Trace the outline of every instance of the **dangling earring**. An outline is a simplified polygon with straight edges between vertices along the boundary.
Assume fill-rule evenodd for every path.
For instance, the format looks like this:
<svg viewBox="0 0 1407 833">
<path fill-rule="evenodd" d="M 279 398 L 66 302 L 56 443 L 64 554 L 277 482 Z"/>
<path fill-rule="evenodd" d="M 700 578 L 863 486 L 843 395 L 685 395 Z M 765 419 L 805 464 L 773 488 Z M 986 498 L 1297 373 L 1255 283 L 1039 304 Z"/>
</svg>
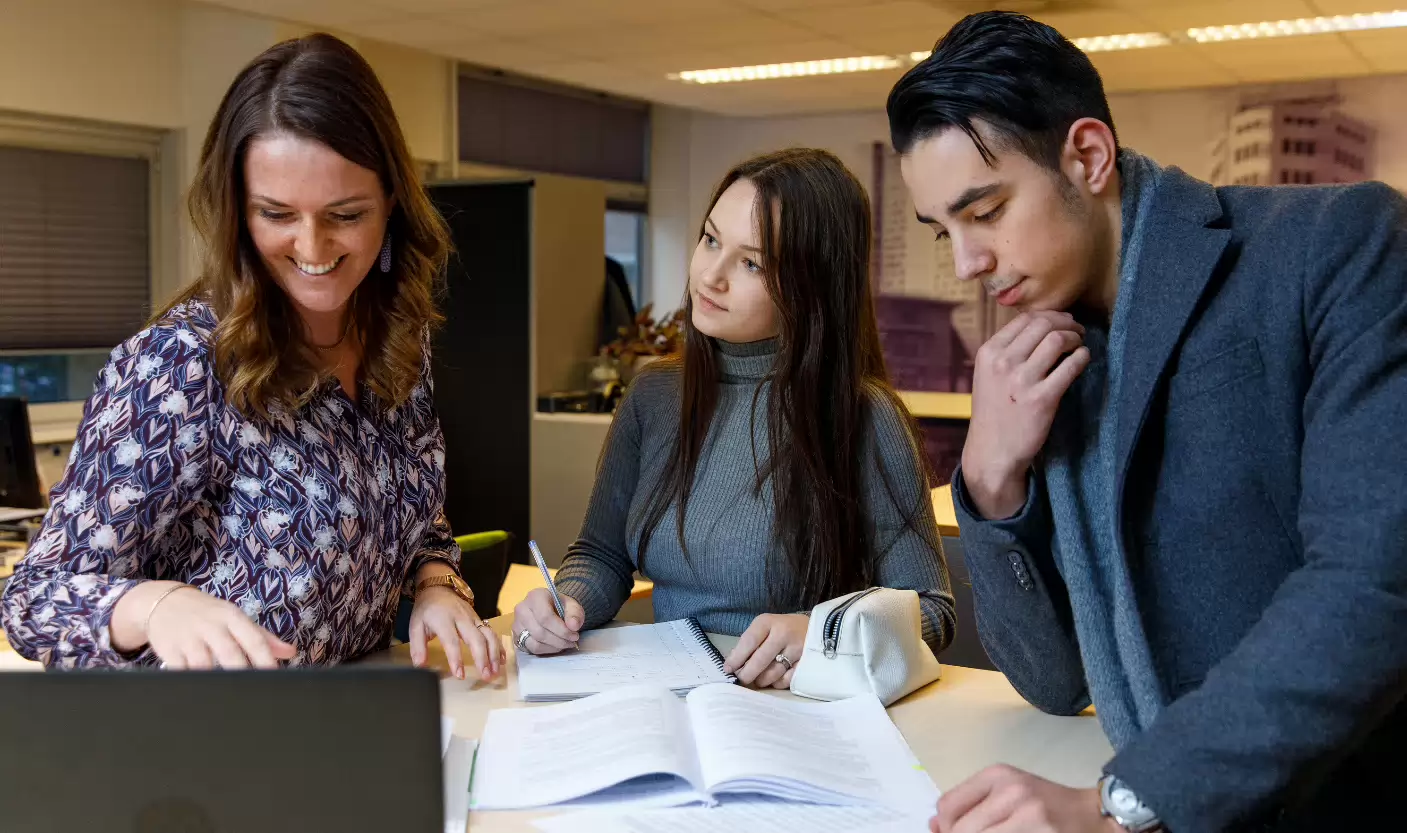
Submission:
<svg viewBox="0 0 1407 833">
<path fill-rule="evenodd" d="M 379 265 L 380 271 L 384 274 L 390 272 L 392 263 L 392 253 L 391 236 L 388 230 L 386 234 L 380 254 Z"/>
</svg>

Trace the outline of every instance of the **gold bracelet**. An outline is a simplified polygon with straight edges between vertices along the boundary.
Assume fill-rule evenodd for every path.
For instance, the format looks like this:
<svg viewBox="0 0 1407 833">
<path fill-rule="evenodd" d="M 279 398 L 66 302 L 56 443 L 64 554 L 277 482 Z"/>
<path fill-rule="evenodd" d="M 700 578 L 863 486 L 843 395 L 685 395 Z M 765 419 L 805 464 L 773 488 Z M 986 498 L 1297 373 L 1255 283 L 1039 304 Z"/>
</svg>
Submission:
<svg viewBox="0 0 1407 833">
<path fill-rule="evenodd" d="M 175 592 L 182 589 L 197 589 L 190 585 L 181 583 L 167 589 L 155 599 L 150 608 L 143 624 L 142 631 L 143 636 L 149 641 L 149 628 L 152 617 L 159 604 L 163 602 L 166 598 Z"/>
</svg>

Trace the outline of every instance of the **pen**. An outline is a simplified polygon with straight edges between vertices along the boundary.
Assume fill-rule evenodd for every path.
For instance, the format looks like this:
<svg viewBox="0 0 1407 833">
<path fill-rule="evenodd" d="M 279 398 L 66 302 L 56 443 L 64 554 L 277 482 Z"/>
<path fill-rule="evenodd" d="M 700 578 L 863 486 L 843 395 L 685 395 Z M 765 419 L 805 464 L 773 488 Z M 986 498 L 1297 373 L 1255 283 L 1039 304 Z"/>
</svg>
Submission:
<svg viewBox="0 0 1407 833">
<path fill-rule="evenodd" d="M 545 560 L 535 540 L 530 540 L 528 544 L 530 551 L 540 570 L 553 599 L 556 611 L 561 619 L 565 622 L 565 612 L 564 605 L 549 571 Z"/>
</svg>

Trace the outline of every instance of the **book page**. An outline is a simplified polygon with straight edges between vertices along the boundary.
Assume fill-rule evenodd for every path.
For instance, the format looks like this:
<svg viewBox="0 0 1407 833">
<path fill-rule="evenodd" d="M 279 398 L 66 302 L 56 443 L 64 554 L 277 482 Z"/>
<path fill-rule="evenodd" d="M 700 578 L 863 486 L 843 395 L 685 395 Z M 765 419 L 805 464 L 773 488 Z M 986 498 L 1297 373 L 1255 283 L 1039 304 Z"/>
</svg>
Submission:
<svg viewBox="0 0 1407 833">
<path fill-rule="evenodd" d="M 474 775 L 472 807 L 476 809 L 514 809 L 545 806 L 585 796 L 643 776 L 666 773 L 683 779 L 697 790 L 702 785 L 685 705 L 667 689 L 632 687 L 549 707 L 491 710 L 484 729 Z"/>
<path fill-rule="evenodd" d="M 741 801 L 727 803 L 721 807 L 579 812 L 538 820 L 533 823 L 545 833 L 743 833 L 797 833 L 909 833 L 926 830 L 929 813 L 907 813 L 891 808 L 869 805 L 848 807 L 809 805 L 770 801 Z"/>
<path fill-rule="evenodd" d="M 672 689 L 690 688 L 706 683 L 726 680 L 708 648 L 701 644 L 685 622 L 681 621 L 597 629 L 582 633 L 578 649 L 541 657 L 525 653 L 518 654 L 518 684 L 521 695 L 528 699 L 561 695 L 587 695 L 634 684 L 649 683 Z"/>
<path fill-rule="evenodd" d="M 833 702 L 802 702 L 731 686 L 707 686 L 694 690 L 687 699 L 705 785 L 716 792 L 749 784 L 779 784 L 789 781 L 813 788 L 813 800 L 840 803 L 874 802 L 902 809 L 931 808 L 939 794 L 877 699 L 871 695 Z"/>
</svg>

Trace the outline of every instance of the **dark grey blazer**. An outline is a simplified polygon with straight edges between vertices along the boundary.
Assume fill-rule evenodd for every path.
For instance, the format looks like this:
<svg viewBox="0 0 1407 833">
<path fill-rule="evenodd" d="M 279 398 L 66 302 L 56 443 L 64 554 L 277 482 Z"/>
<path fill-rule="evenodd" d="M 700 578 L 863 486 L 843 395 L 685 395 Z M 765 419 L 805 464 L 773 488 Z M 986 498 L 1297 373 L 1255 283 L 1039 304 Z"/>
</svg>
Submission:
<svg viewBox="0 0 1407 833">
<path fill-rule="evenodd" d="M 1156 667 L 1172 702 L 1150 728 L 1122 749 L 1107 766 L 1155 809 L 1174 833 L 1236 829 L 1352 830 L 1357 819 L 1407 830 L 1401 780 L 1407 769 L 1407 343 L 1407 201 L 1385 185 L 1277 188 L 1213 187 L 1171 168 L 1157 190 L 1133 292 L 1119 401 L 1115 511 Z M 1027 506 L 1013 519 L 994 522 L 977 518 L 957 473 L 954 491 L 982 641 L 993 661 L 1032 704 L 1051 713 L 1076 714 L 1089 702 L 1068 596 L 1052 558 L 1049 504 L 1035 476 Z"/>
</svg>

